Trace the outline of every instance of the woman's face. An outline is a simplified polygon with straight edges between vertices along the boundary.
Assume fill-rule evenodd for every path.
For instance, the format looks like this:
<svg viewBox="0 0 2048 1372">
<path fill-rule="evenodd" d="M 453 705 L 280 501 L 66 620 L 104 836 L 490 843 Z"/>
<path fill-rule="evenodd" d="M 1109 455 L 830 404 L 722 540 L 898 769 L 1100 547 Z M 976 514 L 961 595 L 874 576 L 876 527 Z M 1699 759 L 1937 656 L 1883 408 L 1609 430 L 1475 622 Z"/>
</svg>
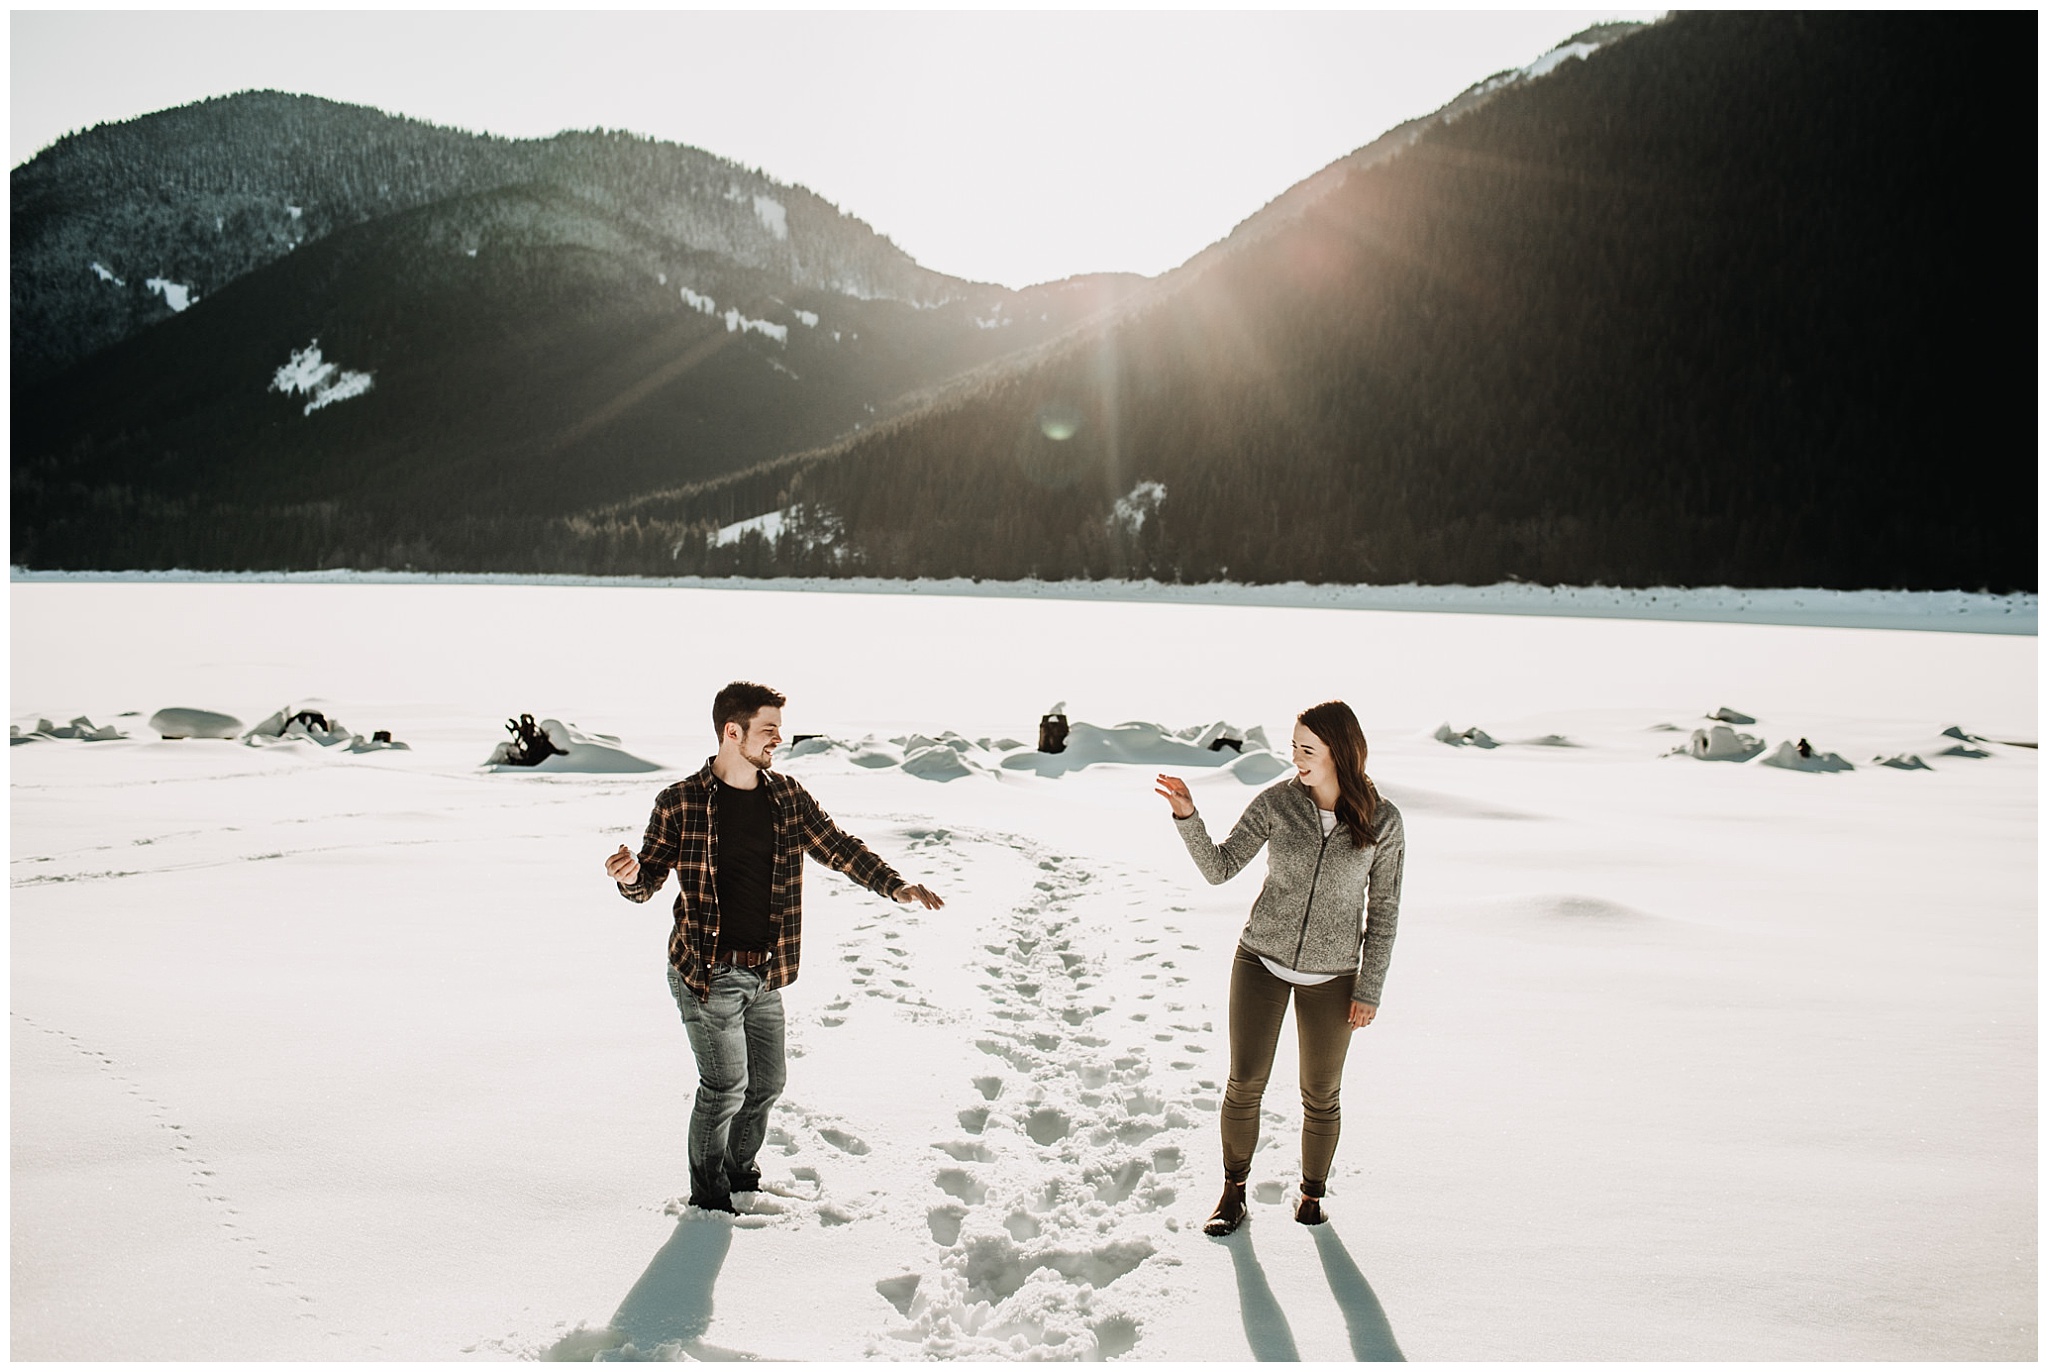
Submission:
<svg viewBox="0 0 2048 1372">
<path fill-rule="evenodd" d="M 1312 789 L 1320 789 L 1335 782 L 1335 776 L 1324 742 L 1304 725 L 1298 722 L 1293 729 L 1292 758 L 1300 782 Z"/>
</svg>

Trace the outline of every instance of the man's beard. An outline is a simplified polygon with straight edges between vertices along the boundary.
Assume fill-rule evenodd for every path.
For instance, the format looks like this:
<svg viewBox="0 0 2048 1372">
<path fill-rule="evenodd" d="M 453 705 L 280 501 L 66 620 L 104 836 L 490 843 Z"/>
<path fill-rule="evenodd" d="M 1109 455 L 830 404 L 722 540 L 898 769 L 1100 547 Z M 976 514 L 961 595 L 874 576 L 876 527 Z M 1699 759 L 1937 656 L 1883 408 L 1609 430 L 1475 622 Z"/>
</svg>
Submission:
<svg viewBox="0 0 2048 1372">
<path fill-rule="evenodd" d="M 769 770 L 771 763 L 771 751 L 764 748 L 758 755 L 749 753 L 742 745 L 740 750 L 743 760 L 761 770 Z"/>
</svg>

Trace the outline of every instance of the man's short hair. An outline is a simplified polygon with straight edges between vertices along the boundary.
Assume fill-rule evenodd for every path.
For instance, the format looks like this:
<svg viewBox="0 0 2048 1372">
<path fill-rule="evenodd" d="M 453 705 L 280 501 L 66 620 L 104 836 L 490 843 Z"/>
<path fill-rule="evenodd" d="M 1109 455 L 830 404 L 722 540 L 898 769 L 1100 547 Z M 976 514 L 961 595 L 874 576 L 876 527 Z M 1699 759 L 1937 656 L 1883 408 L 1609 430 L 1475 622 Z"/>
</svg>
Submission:
<svg viewBox="0 0 2048 1372">
<path fill-rule="evenodd" d="M 765 708 L 781 708 L 786 702 L 786 697 L 771 688 L 753 682 L 734 681 L 722 688 L 715 697 L 712 709 L 715 735 L 722 740 L 725 725 L 730 722 L 738 724 L 744 734 L 755 715 Z"/>
</svg>

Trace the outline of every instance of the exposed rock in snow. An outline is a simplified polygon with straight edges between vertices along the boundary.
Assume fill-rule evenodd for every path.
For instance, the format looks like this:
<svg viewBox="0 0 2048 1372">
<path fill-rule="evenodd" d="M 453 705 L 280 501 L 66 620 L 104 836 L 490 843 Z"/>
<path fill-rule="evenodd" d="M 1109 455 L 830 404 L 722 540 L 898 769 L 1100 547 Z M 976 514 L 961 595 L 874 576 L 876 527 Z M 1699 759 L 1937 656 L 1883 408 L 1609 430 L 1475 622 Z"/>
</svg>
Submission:
<svg viewBox="0 0 2048 1372">
<path fill-rule="evenodd" d="M 1498 746 L 1498 742 L 1483 730 L 1475 726 L 1459 731 L 1454 730 L 1447 722 L 1439 725 L 1432 735 L 1436 740 L 1454 746 L 1472 746 L 1484 749 L 1491 749 Z"/>
<path fill-rule="evenodd" d="M 575 726 L 551 718 L 540 721 L 540 726 L 560 752 L 529 766 L 513 766 L 506 762 L 513 746 L 510 741 L 498 744 L 484 764 L 487 771 L 516 773 L 566 772 L 589 773 L 643 773 L 661 770 L 661 764 L 637 756 L 625 749 L 618 737 L 580 730 Z"/>
<path fill-rule="evenodd" d="M 126 734 L 111 725 L 97 726 L 86 716 L 81 715 L 62 726 L 54 725 L 49 719 L 38 718 L 32 730 L 24 731 L 19 725 L 10 725 L 10 745 L 47 740 L 109 741 L 127 738 Z"/>
<path fill-rule="evenodd" d="M 1958 726 L 1950 726 L 1941 732 L 1940 738 L 1949 742 L 1933 750 L 1935 756 L 1981 759 L 1993 756 L 1988 750 L 1978 745 L 1991 741 L 1978 736 L 1967 733 Z"/>
<path fill-rule="evenodd" d="M 1171 732 L 1152 723 L 1132 722 L 1109 728 L 1083 723 L 1071 724 L 1063 752 L 1044 753 L 1011 738 L 967 738 L 951 730 L 934 736 L 913 734 L 884 739 L 871 735 L 850 743 L 824 736 L 807 738 L 784 754 L 786 760 L 840 758 L 863 769 L 897 768 L 922 779 L 945 782 L 976 775 L 998 776 L 1003 772 L 1031 772 L 1050 779 L 1097 764 L 1116 763 L 1225 771 L 1247 784 L 1260 784 L 1287 771 L 1286 764 L 1272 753 L 1263 728 L 1242 729 L 1221 721 Z"/>
<path fill-rule="evenodd" d="M 232 715 L 189 707 L 167 707 L 156 712 L 148 721 L 148 726 L 166 739 L 204 738 L 209 739 L 234 739 L 243 731 L 244 723 Z"/>
<path fill-rule="evenodd" d="M 1756 723 L 1756 719 L 1752 716 L 1725 706 L 1705 716 L 1707 718 L 1734 725 L 1750 725 Z"/>
<path fill-rule="evenodd" d="M 330 404 L 362 395 L 372 388 L 371 373 L 341 370 L 335 364 L 324 361 L 317 338 L 304 350 L 294 350 L 289 361 L 277 370 L 268 389 L 286 394 L 303 394 L 311 397 L 301 412 L 306 416 Z"/>
<path fill-rule="evenodd" d="M 1911 753 L 1901 753 L 1886 757 L 1878 757 L 1873 759 L 1878 765 L 1899 770 L 1933 770 L 1919 755 Z"/>
<path fill-rule="evenodd" d="M 356 737 L 336 718 L 329 718 L 324 712 L 304 707 L 295 708 L 288 705 L 240 735 L 242 742 L 250 746 L 261 746 L 302 741 L 315 743 L 325 749 L 349 744 Z"/>
<path fill-rule="evenodd" d="M 1227 770 L 1246 784 L 1259 784 L 1285 772 L 1288 766 L 1272 753 L 1262 727 L 1240 730 L 1222 721 L 1172 732 L 1153 722 L 1129 722 L 1108 728 L 1077 721 L 1070 724 L 1063 751 L 1055 755 L 1027 749 L 1002 758 L 1004 770 L 1033 772 L 1042 777 L 1055 777 L 1096 764 L 1115 763 Z M 1242 752 L 1209 746 L 1222 736 L 1240 739 Z"/>
</svg>

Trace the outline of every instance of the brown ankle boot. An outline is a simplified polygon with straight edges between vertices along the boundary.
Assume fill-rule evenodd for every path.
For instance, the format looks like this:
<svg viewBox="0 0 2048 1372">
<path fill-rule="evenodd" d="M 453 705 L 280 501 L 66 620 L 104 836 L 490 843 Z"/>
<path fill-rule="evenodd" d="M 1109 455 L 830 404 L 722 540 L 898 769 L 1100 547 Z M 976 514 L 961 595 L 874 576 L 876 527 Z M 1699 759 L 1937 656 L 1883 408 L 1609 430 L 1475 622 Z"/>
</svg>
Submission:
<svg viewBox="0 0 2048 1372">
<path fill-rule="evenodd" d="M 1321 1207 L 1320 1198 L 1304 1194 L 1297 1198 L 1294 1214 L 1296 1221 L 1304 1225 L 1320 1225 L 1326 1222 L 1327 1218 Z"/>
<path fill-rule="evenodd" d="M 1210 1237 L 1227 1236 L 1238 1227 L 1246 1216 L 1245 1193 L 1245 1183 L 1226 1180 L 1222 1195 L 1214 1211 L 1204 1225 L 1203 1232 Z"/>
</svg>

